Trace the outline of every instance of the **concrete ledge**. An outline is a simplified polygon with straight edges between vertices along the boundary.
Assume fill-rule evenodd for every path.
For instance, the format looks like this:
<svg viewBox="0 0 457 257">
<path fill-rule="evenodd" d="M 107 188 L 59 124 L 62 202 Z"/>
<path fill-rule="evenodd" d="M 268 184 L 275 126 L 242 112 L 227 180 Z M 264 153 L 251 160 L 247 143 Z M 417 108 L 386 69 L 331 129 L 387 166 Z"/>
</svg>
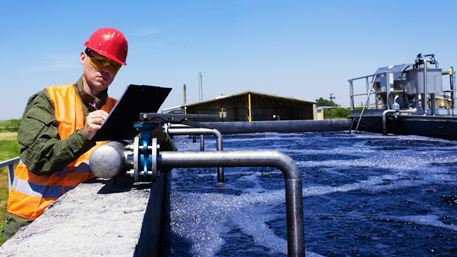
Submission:
<svg viewBox="0 0 457 257">
<path fill-rule="evenodd" d="M 154 220 L 146 211 L 155 206 L 149 207 L 148 200 L 153 206 L 158 197 L 163 198 L 163 192 L 159 192 L 159 196 L 149 193 L 164 190 L 166 183 L 166 173 L 160 177 L 160 183 L 152 184 L 153 188 L 151 192 L 151 183 L 141 183 L 133 184 L 133 181 L 118 181 L 130 178 L 118 177 L 116 184 L 114 179 L 108 180 L 96 179 L 83 183 L 60 198 L 51 206 L 35 221 L 30 225 L 22 229 L 11 239 L 0 248 L 0 256 L 144 256 L 140 252 L 149 253 L 158 250 L 144 250 L 138 251 L 138 242 L 151 240 L 153 236 L 158 243 L 158 232 L 149 231 L 155 229 L 158 222 L 160 230 L 160 222 Z M 145 226 L 149 221 L 154 224 Z M 151 215 L 156 218 L 157 213 Z M 154 188 L 158 185 L 162 185 L 158 188 Z"/>
<path fill-rule="evenodd" d="M 269 132 L 289 133 L 298 132 L 307 132 L 330 131 L 336 131 L 349 130 L 352 122 L 352 120 L 344 119 L 339 120 L 299 120 L 277 121 L 267 121 L 245 122 L 212 122 L 204 123 L 214 128 L 224 134 L 250 133 Z"/>
</svg>

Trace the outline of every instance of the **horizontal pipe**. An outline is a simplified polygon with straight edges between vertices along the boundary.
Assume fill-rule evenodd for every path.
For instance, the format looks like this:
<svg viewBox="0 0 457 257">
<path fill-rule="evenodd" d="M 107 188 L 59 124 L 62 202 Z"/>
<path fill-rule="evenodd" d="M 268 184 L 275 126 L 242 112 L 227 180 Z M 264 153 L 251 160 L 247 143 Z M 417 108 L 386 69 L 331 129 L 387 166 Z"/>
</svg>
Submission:
<svg viewBox="0 0 457 257">
<path fill-rule="evenodd" d="M 230 151 L 226 152 L 162 152 L 158 154 L 157 161 L 158 167 L 212 167 L 216 166 L 233 167 L 275 167 L 281 170 L 285 178 L 286 204 L 288 256 L 305 256 L 304 229 L 302 186 L 302 176 L 296 163 L 288 156 L 277 151 Z"/>
<path fill-rule="evenodd" d="M 277 151 L 235 151 L 213 152 L 164 152 L 159 153 L 157 159 L 158 166 L 163 167 L 177 168 L 180 167 L 213 167 L 217 166 L 232 167 L 276 167 L 282 171 L 286 179 L 301 179 L 301 175 L 295 162 L 288 156 Z"/>
<path fill-rule="evenodd" d="M 223 134 L 253 133 L 266 132 L 291 133 L 300 132 L 311 132 L 336 131 L 349 130 L 352 121 L 344 119 L 345 120 L 294 120 L 272 121 L 263 121 L 241 122 L 206 122 L 205 125 L 215 128 Z"/>
</svg>

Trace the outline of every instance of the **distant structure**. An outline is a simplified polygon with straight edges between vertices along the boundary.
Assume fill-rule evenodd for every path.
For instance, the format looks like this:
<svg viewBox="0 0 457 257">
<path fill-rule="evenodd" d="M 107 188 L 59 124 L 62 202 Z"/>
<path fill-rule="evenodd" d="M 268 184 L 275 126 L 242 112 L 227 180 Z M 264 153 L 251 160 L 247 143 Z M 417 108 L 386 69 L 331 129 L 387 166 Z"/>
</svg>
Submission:
<svg viewBox="0 0 457 257">
<path fill-rule="evenodd" d="M 276 95 L 271 95 L 250 91 L 232 95 L 222 95 L 211 100 L 201 101 L 196 103 L 186 104 L 176 107 L 164 109 L 163 112 L 194 114 L 207 114 L 218 115 L 219 119 L 211 121 L 215 122 L 244 121 L 244 122 L 259 121 L 290 120 L 313 120 L 317 118 L 316 102 L 292 98 L 281 97 Z"/>
</svg>

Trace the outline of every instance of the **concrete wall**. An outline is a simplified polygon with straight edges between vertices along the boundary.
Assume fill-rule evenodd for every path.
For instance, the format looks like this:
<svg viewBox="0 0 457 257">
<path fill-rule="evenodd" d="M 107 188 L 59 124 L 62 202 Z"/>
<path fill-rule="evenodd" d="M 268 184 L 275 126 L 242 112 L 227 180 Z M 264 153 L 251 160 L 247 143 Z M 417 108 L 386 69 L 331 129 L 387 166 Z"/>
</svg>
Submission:
<svg viewBox="0 0 457 257">
<path fill-rule="evenodd" d="M 114 179 L 108 180 L 96 179 L 83 183 L 60 198 L 51 206 L 35 221 L 30 225 L 22 229 L 11 239 L 0 248 L 0 256 L 99 256 L 154 256 L 158 251 L 161 208 L 155 208 L 163 205 L 163 195 L 166 183 L 166 173 L 163 173 L 158 183 L 133 183 L 133 180 L 125 175 L 120 176 L 116 181 Z"/>
</svg>

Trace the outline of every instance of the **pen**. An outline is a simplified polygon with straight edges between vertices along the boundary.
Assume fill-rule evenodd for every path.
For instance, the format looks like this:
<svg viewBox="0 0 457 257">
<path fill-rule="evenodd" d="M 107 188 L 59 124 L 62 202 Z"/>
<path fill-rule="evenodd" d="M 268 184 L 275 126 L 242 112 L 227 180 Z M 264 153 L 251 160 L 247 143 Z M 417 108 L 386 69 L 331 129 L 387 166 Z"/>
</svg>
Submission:
<svg viewBox="0 0 457 257">
<path fill-rule="evenodd" d="M 96 110 L 99 110 L 94 104 L 90 103 L 88 104 Z"/>
</svg>

